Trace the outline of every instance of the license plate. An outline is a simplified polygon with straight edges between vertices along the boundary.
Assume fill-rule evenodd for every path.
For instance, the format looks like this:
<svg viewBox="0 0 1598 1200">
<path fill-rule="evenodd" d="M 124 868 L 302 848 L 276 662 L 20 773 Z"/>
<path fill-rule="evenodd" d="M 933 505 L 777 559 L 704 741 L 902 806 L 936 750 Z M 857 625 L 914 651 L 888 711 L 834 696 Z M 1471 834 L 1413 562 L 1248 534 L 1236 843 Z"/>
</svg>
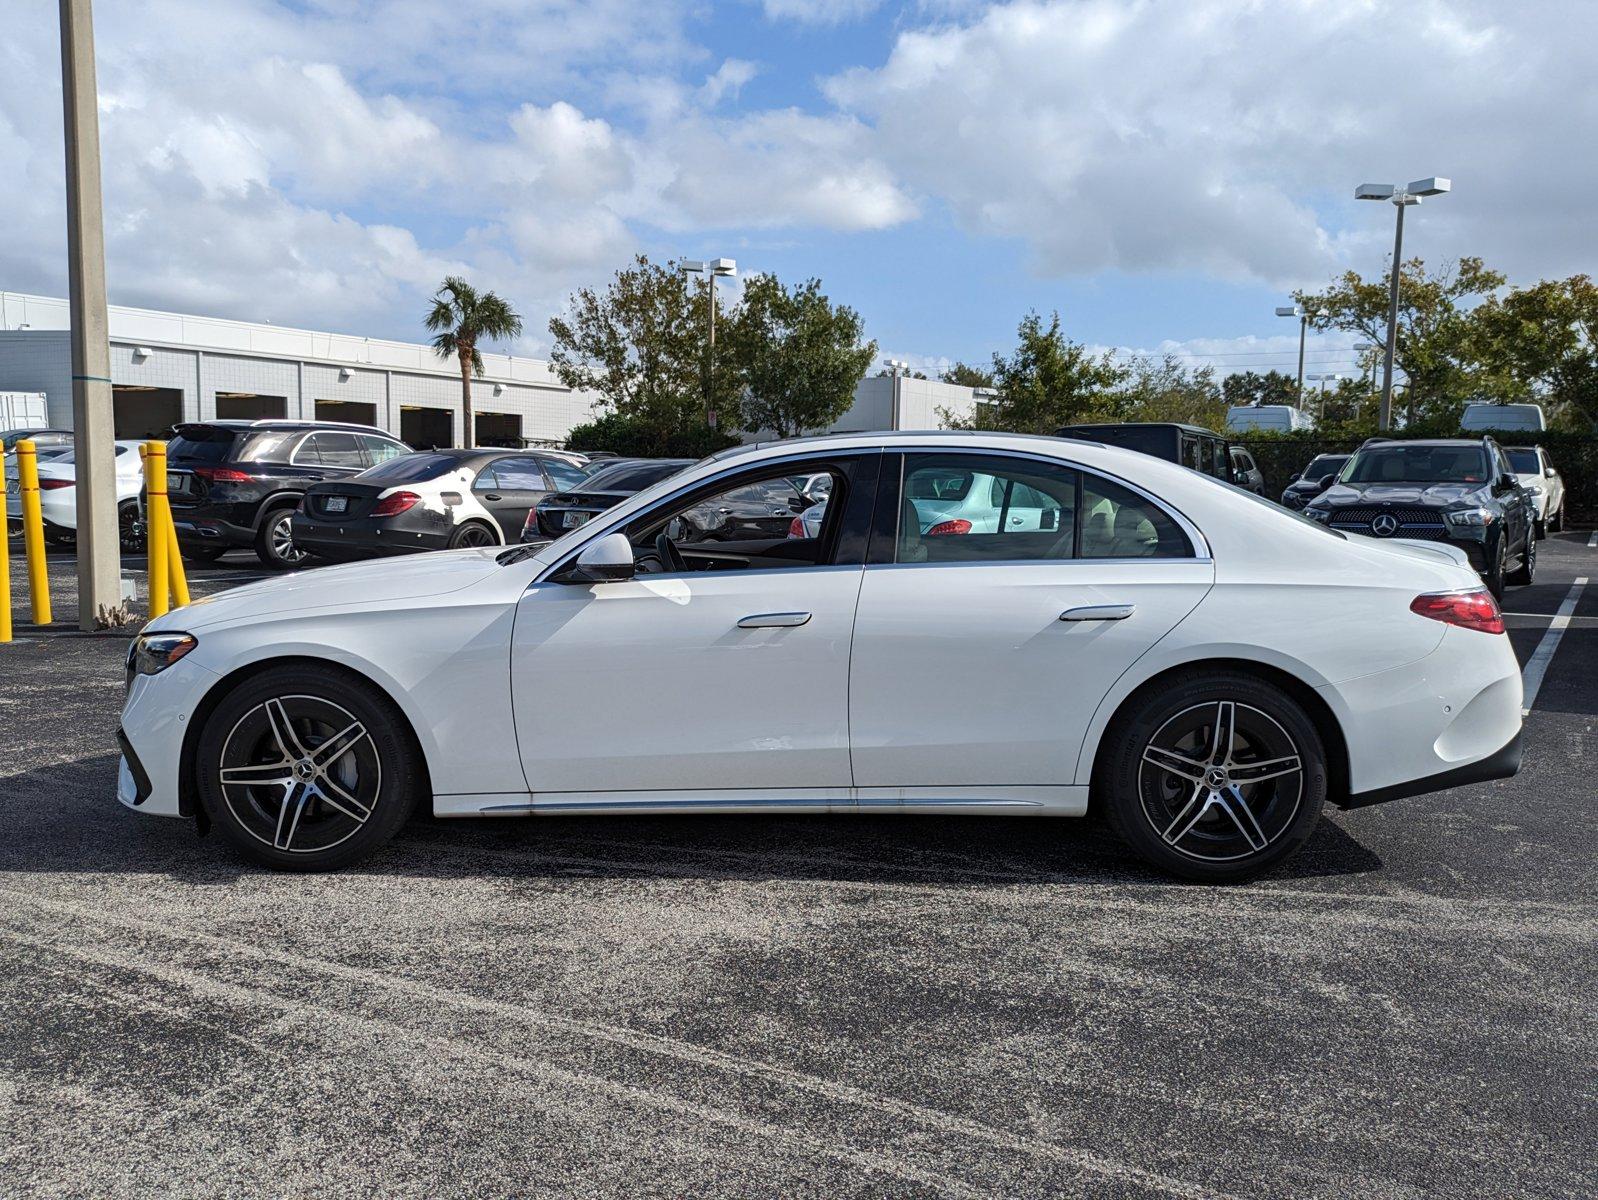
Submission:
<svg viewBox="0 0 1598 1200">
<path fill-rule="evenodd" d="M 562 515 L 562 527 L 569 529 L 583 525 L 589 520 L 592 514 L 584 512 L 568 512 Z"/>
<path fill-rule="evenodd" d="M 326 507 L 326 511 L 330 514 L 337 514 L 346 512 L 348 505 L 348 498 L 341 496 L 333 496 L 327 498 L 325 503 Z"/>
</svg>

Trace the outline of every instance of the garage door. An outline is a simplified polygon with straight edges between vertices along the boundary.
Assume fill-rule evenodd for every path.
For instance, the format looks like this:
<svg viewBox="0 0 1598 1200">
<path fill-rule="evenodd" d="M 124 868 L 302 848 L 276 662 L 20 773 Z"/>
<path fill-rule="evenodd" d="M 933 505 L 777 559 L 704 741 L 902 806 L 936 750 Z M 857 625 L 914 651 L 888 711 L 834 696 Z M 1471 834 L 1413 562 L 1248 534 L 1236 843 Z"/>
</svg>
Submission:
<svg viewBox="0 0 1598 1200">
<path fill-rule="evenodd" d="M 115 437 L 119 439 L 167 439 L 171 427 L 182 420 L 182 393 L 179 389 L 136 386 L 113 386 L 113 421 Z"/>
</svg>

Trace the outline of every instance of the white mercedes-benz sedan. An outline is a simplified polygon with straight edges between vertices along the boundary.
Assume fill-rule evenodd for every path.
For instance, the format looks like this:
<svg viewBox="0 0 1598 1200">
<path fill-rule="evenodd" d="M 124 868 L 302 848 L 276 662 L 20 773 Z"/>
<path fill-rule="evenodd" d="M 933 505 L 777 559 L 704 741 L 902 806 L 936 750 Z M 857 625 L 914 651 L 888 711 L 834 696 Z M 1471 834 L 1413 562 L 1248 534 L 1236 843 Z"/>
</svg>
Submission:
<svg viewBox="0 0 1598 1200">
<path fill-rule="evenodd" d="M 1340 534 L 1201 474 L 1136 452 L 1075 440 L 995 434 L 879 433 L 800 440 L 727 451 L 649 488 L 550 544 L 472 549 L 315 570 L 229 591 L 154 620 L 130 647 L 118 797 L 135 810 L 192 819 L 270 867 L 306 870 L 343 866 L 378 848 L 422 801 L 441 816 L 686 812 L 894 812 L 1079 816 L 1097 810 L 1139 855 L 1166 871 L 1201 880 L 1232 880 L 1278 864 L 1307 840 L 1325 803 L 1354 807 L 1515 773 L 1520 757 L 1522 682 L 1495 602 L 1453 547 Z M 813 535 L 677 543 L 680 513 L 767 479 L 830 475 L 827 505 Z"/>
</svg>

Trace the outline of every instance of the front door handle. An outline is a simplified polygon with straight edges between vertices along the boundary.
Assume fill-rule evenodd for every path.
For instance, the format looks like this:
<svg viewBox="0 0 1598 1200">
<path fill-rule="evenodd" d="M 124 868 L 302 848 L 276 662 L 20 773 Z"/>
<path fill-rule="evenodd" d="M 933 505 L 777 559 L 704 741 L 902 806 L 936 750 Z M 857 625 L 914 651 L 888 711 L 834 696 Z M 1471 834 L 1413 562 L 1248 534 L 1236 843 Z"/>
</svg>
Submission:
<svg viewBox="0 0 1598 1200">
<path fill-rule="evenodd" d="M 756 614 L 744 617 L 737 622 L 737 626 L 744 629 L 797 627 L 806 624 L 811 618 L 811 612 L 785 612 L 779 613 Z"/>
<path fill-rule="evenodd" d="M 1132 616 L 1136 607 L 1131 604 L 1111 604 L 1107 605 L 1081 606 L 1069 609 L 1060 614 L 1060 621 L 1123 620 Z"/>
</svg>

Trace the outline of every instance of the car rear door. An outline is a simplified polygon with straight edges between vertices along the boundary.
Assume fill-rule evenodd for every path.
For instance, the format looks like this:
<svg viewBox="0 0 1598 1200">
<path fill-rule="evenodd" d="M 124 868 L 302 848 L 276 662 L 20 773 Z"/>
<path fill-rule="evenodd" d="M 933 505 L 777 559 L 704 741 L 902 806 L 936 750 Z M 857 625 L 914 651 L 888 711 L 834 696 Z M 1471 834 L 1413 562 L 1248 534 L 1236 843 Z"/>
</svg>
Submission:
<svg viewBox="0 0 1598 1200">
<path fill-rule="evenodd" d="M 883 467 L 883 484 L 856 620 L 850 679 L 852 775 L 864 801 L 891 802 L 896 789 L 1008 789 L 1073 785 L 1082 739 L 1103 696 L 1135 660 L 1193 610 L 1213 582 L 1213 566 L 1195 533 L 1153 500 L 1120 483 L 1055 460 L 972 449 L 889 456 Z M 913 496 L 925 491 L 927 476 L 963 468 L 1048 497 L 1050 509 L 1042 528 L 937 534 L 919 532 Z"/>
<path fill-rule="evenodd" d="M 528 512 L 552 490 L 539 459 L 528 455 L 507 455 L 492 460 L 479 473 L 473 485 L 473 497 L 491 514 L 499 525 L 506 543 L 519 542 Z"/>
</svg>

